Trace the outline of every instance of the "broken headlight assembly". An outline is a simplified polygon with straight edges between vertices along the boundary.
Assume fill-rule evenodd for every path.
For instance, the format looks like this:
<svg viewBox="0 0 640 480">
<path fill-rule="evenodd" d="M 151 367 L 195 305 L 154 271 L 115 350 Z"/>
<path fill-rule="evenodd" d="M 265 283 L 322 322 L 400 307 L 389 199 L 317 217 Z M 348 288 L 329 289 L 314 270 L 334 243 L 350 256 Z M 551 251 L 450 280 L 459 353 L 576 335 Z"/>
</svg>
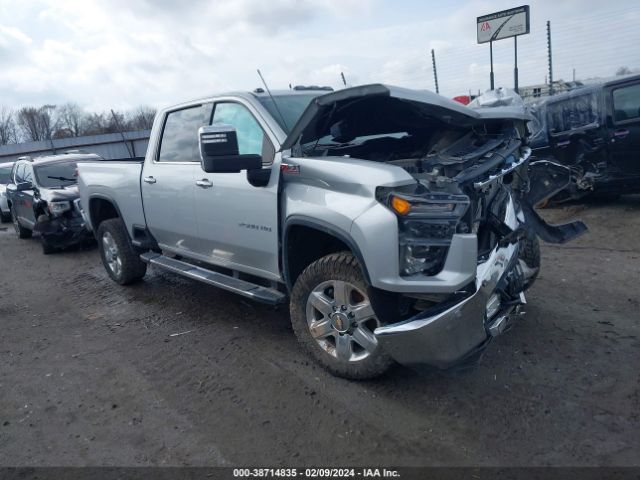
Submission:
<svg viewBox="0 0 640 480">
<path fill-rule="evenodd" d="M 442 193 L 435 194 L 427 193 L 418 195 L 402 193 L 388 189 L 379 189 L 378 199 L 394 212 L 398 218 L 399 238 L 399 251 L 400 275 L 405 276 L 418 275 L 434 275 L 441 271 L 453 236 L 456 232 L 459 221 L 468 209 L 471 200 L 465 195 L 457 195 Z"/>
<path fill-rule="evenodd" d="M 54 216 L 60 216 L 65 212 L 71 210 L 71 203 L 68 201 L 52 201 L 48 203 L 48 209 L 50 213 Z"/>
</svg>

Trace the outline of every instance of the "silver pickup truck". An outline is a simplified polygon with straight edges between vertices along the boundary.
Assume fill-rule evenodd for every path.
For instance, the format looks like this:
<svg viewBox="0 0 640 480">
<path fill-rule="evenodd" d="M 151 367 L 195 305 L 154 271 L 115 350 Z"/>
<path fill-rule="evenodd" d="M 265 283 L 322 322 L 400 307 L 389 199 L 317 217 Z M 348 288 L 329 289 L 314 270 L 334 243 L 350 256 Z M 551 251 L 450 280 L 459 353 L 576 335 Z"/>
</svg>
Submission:
<svg viewBox="0 0 640 480">
<path fill-rule="evenodd" d="M 579 222 L 561 226 L 546 225 L 530 205 L 564 187 L 569 180 L 555 171 L 538 186 L 528 181 L 527 115 L 521 110 L 505 108 L 472 109 L 432 93 L 374 84 L 330 92 L 310 89 L 232 93 L 184 103 L 161 111 L 156 117 L 144 163 L 128 161 L 80 163 L 79 182 L 83 215 L 96 236 L 104 266 L 113 280 L 124 285 L 142 279 L 149 264 L 271 305 L 288 302 L 293 329 L 300 343 L 318 362 L 336 375 L 356 379 L 379 376 L 395 362 L 414 367 L 433 366 L 444 368 L 477 360 L 488 343 L 508 327 L 525 301 L 523 292 L 534 280 L 541 263 L 537 236 L 551 242 L 565 242 L 587 229 Z"/>
</svg>

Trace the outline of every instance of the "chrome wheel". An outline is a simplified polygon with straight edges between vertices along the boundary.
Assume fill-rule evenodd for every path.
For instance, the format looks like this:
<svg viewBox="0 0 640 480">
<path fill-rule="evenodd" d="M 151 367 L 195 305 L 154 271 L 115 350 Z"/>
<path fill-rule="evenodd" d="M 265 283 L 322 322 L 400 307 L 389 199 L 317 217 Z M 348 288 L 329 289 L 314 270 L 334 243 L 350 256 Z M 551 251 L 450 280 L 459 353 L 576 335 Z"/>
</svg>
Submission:
<svg viewBox="0 0 640 480">
<path fill-rule="evenodd" d="M 373 332 L 380 324 L 374 312 L 370 301 L 365 292 L 348 282 L 335 280 L 331 280 L 319 284 L 308 296 L 306 307 L 306 318 L 311 335 L 325 352 L 342 361 L 353 362 L 362 360 L 370 356 L 378 346 L 377 340 Z"/>
<path fill-rule="evenodd" d="M 117 245 L 111 233 L 107 231 L 103 233 L 102 240 L 102 246 L 106 263 L 111 272 L 117 277 L 119 276 L 122 270 L 122 262 Z"/>
</svg>

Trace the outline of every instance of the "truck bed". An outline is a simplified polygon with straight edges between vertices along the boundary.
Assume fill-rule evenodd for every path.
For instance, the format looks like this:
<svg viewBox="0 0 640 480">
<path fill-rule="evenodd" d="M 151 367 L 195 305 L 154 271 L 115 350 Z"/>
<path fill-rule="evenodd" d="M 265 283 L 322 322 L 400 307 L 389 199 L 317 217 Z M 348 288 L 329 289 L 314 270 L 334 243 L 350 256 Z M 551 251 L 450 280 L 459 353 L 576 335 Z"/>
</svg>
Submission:
<svg viewBox="0 0 640 480">
<path fill-rule="evenodd" d="M 145 221 L 141 196 L 141 178 L 143 158 L 126 158 L 106 161 L 82 162 L 78 164 L 80 197 L 82 206 L 86 216 L 88 227 L 93 230 L 90 217 L 91 207 L 88 197 L 90 192 L 93 197 L 108 201 L 118 206 L 119 212 L 124 222 L 130 229 L 135 225 L 145 227 Z M 130 231 L 130 236 L 134 233 Z"/>
</svg>

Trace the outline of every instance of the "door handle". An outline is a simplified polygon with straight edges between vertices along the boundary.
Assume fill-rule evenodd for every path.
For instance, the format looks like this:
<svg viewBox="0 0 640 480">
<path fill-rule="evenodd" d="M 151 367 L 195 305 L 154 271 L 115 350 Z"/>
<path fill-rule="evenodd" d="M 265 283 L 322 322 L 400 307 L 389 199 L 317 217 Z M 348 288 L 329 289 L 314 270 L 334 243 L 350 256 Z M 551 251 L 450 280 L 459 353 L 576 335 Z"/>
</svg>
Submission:
<svg viewBox="0 0 640 480">
<path fill-rule="evenodd" d="M 205 177 L 204 179 L 196 181 L 196 185 L 203 188 L 208 188 L 213 186 L 213 183 L 207 179 Z"/>
<path fill-rule="evenodd" d="M 624 138 L 629 134 L 629 130 L 625 129 L 621 129 L 623 130 L 618 130 L 613 132 L 614 137 L 620 139 Z"/>
<path fill-rule="evenodd" d="M 152 176 L 148 176 L 143 178 L 143 181 L 147 183 L 152 184 L 156 183 L 156 179 Z"/>
</svg>

